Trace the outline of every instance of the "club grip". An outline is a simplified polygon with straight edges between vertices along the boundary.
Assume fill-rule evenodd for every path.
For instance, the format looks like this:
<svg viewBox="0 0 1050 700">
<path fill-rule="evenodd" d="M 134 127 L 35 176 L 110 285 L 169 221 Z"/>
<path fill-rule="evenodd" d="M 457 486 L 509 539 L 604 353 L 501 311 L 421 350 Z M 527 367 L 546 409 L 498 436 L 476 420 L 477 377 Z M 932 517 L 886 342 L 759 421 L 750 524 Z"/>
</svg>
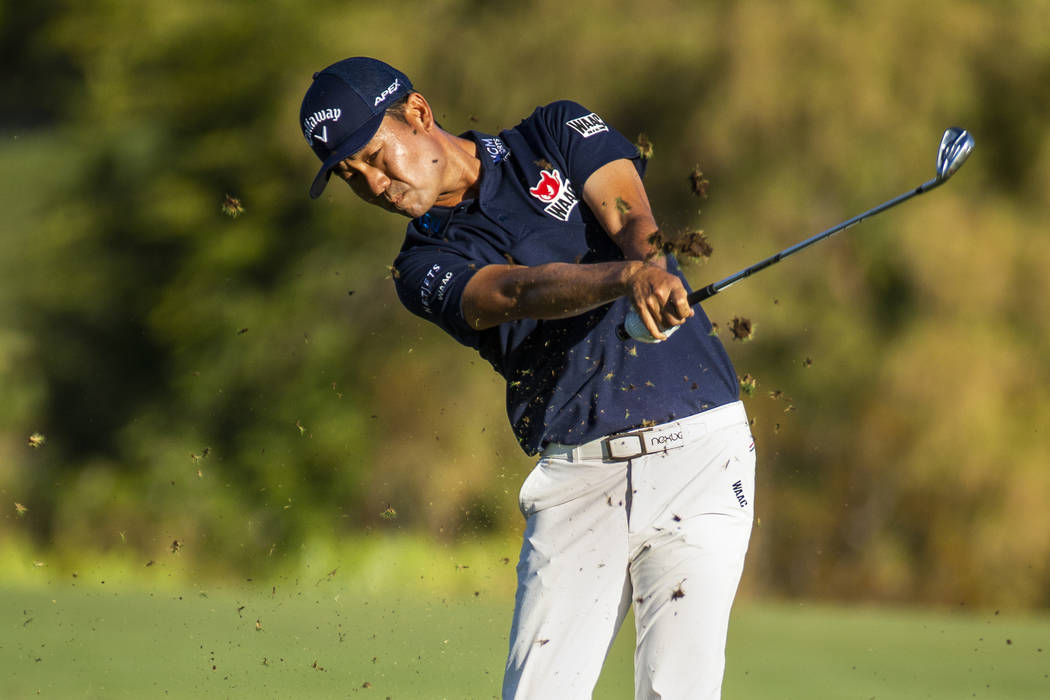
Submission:
<svg viewBox="0 0 1050 700">
<path fill-rule="evenodd" d="M 632 308 L 628 313 L 623 324 L 617 328 L 617 337 L 624 341 L 632 339 L 642 342 L 649 343 L 661 342 L 652 336 L 646 328 L 636 310 Z M 688 294 L 687 303 L 691 307 L 717 294 L 718 290 L 714 283 Z M 664 330 L 664 334 L 668 337 L 677 330 L 678 326 Z"/>
<path fill-rule="evenodd" d="M 632 307 L 626 317 L 624 322 L 617 330 L 618 339 L 625 340 L 633 339 L 641 342 L 650 343 L 663 342 L 652 336 L 645 326 L 636 310 Z M 675 326 L 663 330 L 665 336 L 670 337 L 674 332 L 678 330 L 679 326 Z"/>
</svg>

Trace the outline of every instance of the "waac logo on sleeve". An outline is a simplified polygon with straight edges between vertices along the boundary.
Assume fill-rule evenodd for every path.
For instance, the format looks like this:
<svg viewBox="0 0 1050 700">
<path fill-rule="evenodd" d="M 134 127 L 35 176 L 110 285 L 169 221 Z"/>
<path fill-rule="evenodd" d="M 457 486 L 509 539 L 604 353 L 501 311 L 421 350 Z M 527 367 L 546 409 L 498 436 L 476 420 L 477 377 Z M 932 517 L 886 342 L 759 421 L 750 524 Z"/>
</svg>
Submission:
<svg viewBox="0 0 1050 700">
<path fill-rule="evenodd" d="M 563 221 L 567 221 L 578 201 L 577 197 L 568 180 L 563 181 L 560 172 L 556 169 L 541 171 L 539 184 L 529 189 L 530 194 L 546 204 L 544 211 L 551 216 Z"/>
<path fill-rule="evenodd" d="M 607 132 L 608 128 L 604 121 L 597 114 L 593 113 L 566 122 L 566 125 L 572 128 L 584 138 L 588 138 L 602 132 Z"/>
</svg>

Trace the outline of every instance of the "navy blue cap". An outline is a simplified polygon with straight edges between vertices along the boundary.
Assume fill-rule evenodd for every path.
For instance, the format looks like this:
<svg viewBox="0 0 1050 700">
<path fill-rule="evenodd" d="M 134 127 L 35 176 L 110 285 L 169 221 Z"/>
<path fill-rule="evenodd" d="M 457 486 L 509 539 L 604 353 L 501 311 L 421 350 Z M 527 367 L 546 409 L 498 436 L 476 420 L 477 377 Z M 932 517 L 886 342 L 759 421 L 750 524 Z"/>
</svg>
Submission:
<svg viewBox="0 0 1050 700">
<path fill-rule="evenodd" d="M 315 74 L 314 79 L 303 100 L 300 112 L 300 121 L 304 136 L 323 164 L 309 190 L 310 198 L 318 198 L 328 183 L 331 170 L 336 164 L 360 150 L 369 142 L 379 128 L 386 110 L 392 104 L 412 91 L 412 85 L 404 74 L 382 61 L 365 57 L 353 57 L 336 63 Z"/>
</svg>

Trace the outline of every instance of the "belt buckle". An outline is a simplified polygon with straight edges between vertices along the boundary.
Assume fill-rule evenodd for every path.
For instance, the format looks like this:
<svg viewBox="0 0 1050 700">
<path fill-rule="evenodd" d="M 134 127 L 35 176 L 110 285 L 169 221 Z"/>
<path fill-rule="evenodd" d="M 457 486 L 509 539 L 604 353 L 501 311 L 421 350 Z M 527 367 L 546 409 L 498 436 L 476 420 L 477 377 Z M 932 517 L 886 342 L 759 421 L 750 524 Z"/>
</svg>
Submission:
<svg viewBox="0 0 1050 700">
<path fill-rule="evenodd" d="M 605 449 L 610 459 L 621 461 L 629 460 L 647 454 L 643 430 L 638 432 L 618 434 L 608 437 L 604 440 Z"/>
</svg>

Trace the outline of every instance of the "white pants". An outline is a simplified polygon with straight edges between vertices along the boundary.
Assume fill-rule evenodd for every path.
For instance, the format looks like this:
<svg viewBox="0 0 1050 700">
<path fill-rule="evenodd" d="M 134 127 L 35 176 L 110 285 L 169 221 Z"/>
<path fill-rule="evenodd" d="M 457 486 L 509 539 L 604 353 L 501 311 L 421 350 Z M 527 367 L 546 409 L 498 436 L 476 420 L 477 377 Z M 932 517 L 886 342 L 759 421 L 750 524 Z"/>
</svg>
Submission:
<svg viewBox="0 0 1050 700">
<path fill-rule="evenodd" d="M 590 698 L 610 646 L 632 602 L 636 618 L 635 691 L 636 699 L 715 699 L 720 698 L 729 615 L 743 567 L 753 520 L 755 457 L 754 446 L 742 404 L 738 402 L 652 429 L 665 443 L 684 445 L 622 461 L 548 449 L 520 488 L 520 506 L 527 521 L 517 573 L 518 587 L 503 689 L 503 700 L 564 700 Z"/>
</svg>

